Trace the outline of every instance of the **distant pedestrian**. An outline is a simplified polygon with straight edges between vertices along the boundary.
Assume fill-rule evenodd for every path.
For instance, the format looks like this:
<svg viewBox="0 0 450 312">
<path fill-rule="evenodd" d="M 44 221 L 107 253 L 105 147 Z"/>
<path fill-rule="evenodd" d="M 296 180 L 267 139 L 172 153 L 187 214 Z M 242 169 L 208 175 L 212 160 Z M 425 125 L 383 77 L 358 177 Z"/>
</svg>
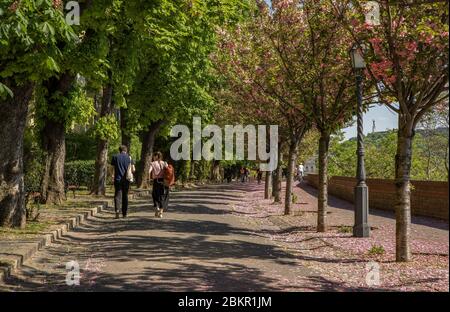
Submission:
<svg viewBox="0 0 450 312">
<path fill-rule="evenodd" d="M 244 183 L 245 181 L 245 169 L 242 167 L 241 167 L 239 172 L 240 176 L 241 183 Z"/>
<path fill-rule="evenodd" d="M 244 181 L 247 182 L 249 181 L 249 177 L 250 173 L 249 169 L 246 167 L 244 167 Z"/>
<path fill-rule="evenodd" d="M 304 166 L 302 162 L 298 167 L 298 173 L 297 171 L 298 179 L 298 180 L 302 182 L 304 177 Z"/>
<path fill-rule="evenodd" d="M 162 219 L 164 210 L 167 210 L 168 205 L 169 197 L 170 186 L 174 184 L 175 180 L 174 169 L 172 165 L 164 161 L 163 161 L 161 152 L 156 152 L 153 156 L 153 160 L 150 167 L 149 171 L 149 175 L 153 181 L 153 185 L 152 194 L 155 210 L 155 216 Z"/>
<path fill-rule="evenodd" d="M 121 211 L 124 218 L 128 217 L 127 216 L 128 208 L 128 195 L 130 184 L 133 180 L 133 174 L 135 171 L 134 162 L 128 154 L 128 149 L 125 145 L 121 145 L 119 149 L 119 154 L 113 156 L 111 164 L 114 168 L 114 172 L 113 176 L 115 193 L 114 198 L 114 203 L 116 218 L 118 219 L 120 215 L 119 208 L 121 205 Z"/>
</svg>

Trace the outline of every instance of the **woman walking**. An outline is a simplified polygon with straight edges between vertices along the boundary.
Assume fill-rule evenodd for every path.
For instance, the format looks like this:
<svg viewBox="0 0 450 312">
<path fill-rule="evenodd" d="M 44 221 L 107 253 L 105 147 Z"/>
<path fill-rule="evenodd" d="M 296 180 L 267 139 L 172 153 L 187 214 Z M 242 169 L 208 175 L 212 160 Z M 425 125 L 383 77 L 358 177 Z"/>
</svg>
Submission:
<svg viewBox="0 0 450 312">
<path fill-rule="evenodd" d="M 161 152 L 156 152 L 153 156 L 153 160 L 150 167 L 149 171 L 149 175 L 153 180 L 153 185 L 152 194 L 155 210 L 155 217 L 162 218 L 164 209 L 167 209 L 169 193 L 169 186 L 165 185 L 164 178 L 165 169 L 168 168 L 167 162 L 163 161 Z"/>
</svg>

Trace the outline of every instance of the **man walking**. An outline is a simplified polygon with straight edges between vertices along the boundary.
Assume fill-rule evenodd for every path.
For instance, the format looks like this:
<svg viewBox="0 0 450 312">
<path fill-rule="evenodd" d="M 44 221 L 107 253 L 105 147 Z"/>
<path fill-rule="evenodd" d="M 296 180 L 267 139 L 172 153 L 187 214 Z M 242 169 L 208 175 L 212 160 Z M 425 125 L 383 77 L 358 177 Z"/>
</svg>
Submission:
<svg viewBox="0 0 450 312">
<path fill-rule="evenodd" d="M 304 166 L 302 162 L 298 167 L 298 180 L 301 182 L 303 182 L 304 174 Z"/>
<path fill-rule="evenodd" d="M 125 219 L 127 217 L 128 203 L 128 195 L 130 183 L 130 177 L 127 177 L 127 171 L 131 170 L 132 174 L 134 171 L 134 164 L 131 158 L 128 154 L 128 150 L 126 146 L 122 145 L 119 149 L 119 154 L 113 156 L 111 164 L 114 168 L 114 176 L 113 174 L 115 193 L 114 198 L 114 202 L 116 217 L 117 220 L 120 216 L 119 207 L 121 206 L 122 215 Z"/>
</svg>

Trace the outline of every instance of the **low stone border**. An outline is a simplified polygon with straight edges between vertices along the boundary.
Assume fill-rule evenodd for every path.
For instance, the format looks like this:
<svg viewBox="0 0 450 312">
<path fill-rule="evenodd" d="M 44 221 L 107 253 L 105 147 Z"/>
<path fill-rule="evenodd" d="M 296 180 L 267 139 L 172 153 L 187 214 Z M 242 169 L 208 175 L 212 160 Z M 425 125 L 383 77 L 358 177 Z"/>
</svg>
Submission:
<svg viewBox="0 0 450 312">
<path fill-rule="evenodd" d="M 2 255 L 0 251 L 1 259 L 6 259 L 6 263 L 0 263 L 0 283 L 5 281 L 11 274 L 13 272 L 21 268 L 26 261 L 36 254 L 40 250 L 46 247 L 60 239 L 70 231 L 74 229 L 91 217 L 95 216 L 103 211 L 104 211 L 113 206 L 111 201 L 98 202 L 100 204 L 90 210 L 73 217 L 63 224 L 60 225 L 57 229 L 45 234 L 34 242 L 23 242 L 29 245 L 22 254 L 12 255 Z M 146 190 L 138 190 L 130 194 L 130 199 L 146 196 L 150 194 L 150 191 Z"/>
</svg>

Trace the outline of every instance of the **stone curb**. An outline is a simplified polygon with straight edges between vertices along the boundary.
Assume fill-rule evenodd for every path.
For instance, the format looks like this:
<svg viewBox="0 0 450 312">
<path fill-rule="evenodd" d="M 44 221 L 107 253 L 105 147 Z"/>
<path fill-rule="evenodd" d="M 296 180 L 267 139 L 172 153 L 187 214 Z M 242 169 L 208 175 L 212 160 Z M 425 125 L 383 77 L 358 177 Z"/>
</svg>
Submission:
<svg viewBox="0 0 450 312">
<path fill-rule="evenodd" d="M 0 283 L 5 282 L 6 279 L 11 276 L 11 273 L 21 268 L 26 261 L 36 254 L 40 250 L 48 246 L 52 243 L 63 237 L 70 231 L 74 229 L 91 217 L 95 216 L 103 211 L 107 210 L 107 208 L 113 206 L 112 201 L 103 201 L 94 208 L 92 208 L 88 211 L 81 213 L 76 216 L 71 218 L 63 224 L 60 225 L 57 229 L 45 234 L 35 242 L 26 250 L 24 254 L 11 256 L 7 263 L 0 266 Z M 135 199 L 139 197 L 145 196 L 150 194 L 150 191 L 146 190 L 139 190 L 130 195 L 130 199 Z"/>
</svg>

